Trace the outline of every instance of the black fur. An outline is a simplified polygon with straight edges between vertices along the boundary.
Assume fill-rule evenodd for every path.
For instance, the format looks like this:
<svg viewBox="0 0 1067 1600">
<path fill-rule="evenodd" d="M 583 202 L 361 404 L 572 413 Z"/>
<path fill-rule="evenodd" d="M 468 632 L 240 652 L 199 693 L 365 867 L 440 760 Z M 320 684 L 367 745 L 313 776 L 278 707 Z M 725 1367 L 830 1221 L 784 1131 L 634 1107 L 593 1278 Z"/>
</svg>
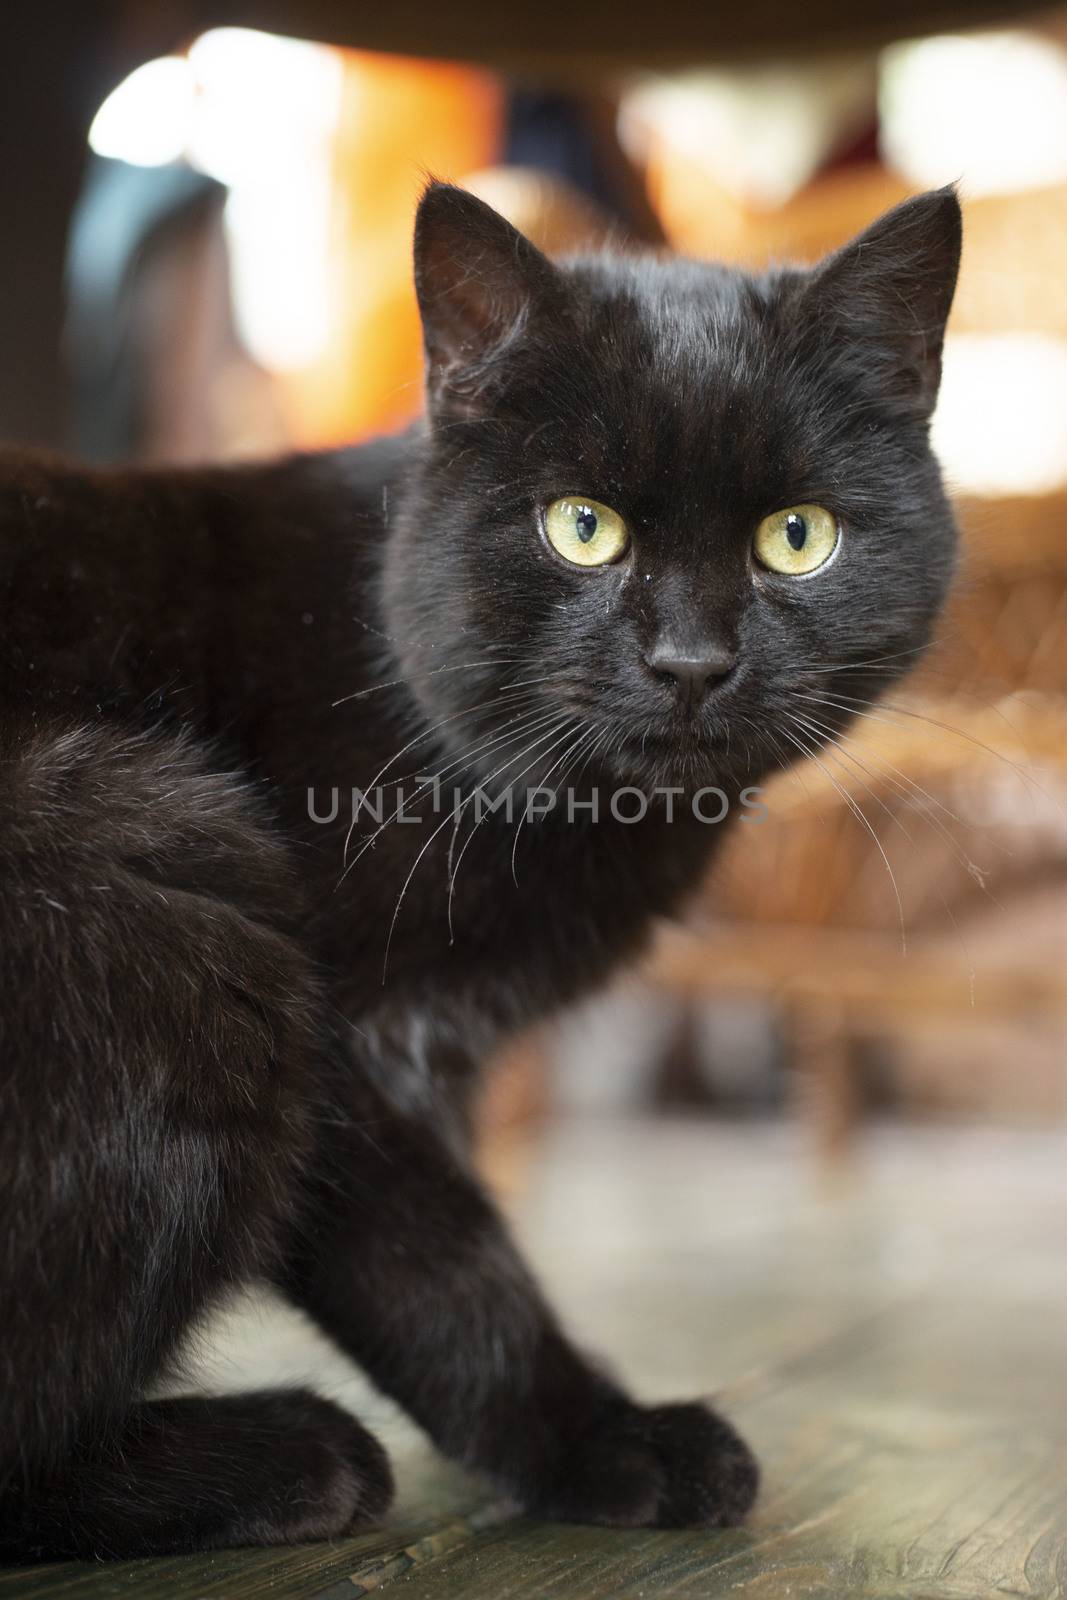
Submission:
<svg viewBox="0 0 1067 1600">
<path fill-rule="evenodd" d="M 677 261 L 600 257 L 555 267 L 470 195 L 433 185 L 417 218 L 416 276 L 427 336 L 429 421 L 403 438 L 329 456 L 189 474 L 102 475 L 12 454 L 0 476 L 0 1318 L 0 1550 L 6 1559 L 118 1555 L 337 1535 L 381 1514 L 391 1494 L 386 1458 L 356 1421 L 306 1393 L 160 1402 L 143 1399 L 197 1315 L 235 1285 L 265 1275 L 305 1308 L 442 1446 L 544 1515 L 625 1525 L 724 1524 L 743 1517 L 757 1488 L 754 1460 L 728 1425 L 700 1404 L 644 1409 L 572 1347 L 525 1269 L 467 1159 L 467 1123 L 479 1063 L 504 1033 L 597 986 L 698 883 L 723 830 L 695 819 L 688 800 L 703 785 L 719 785 L 738 814 L 745 789 L 797 750 L 789 706 L 812 714 L 807 738 L 821 743 L 925 646 L 951 574 L 955 532 L 926 436 L 959 249 L 959 206 L 947 190 L 907 203 L 818 269 L 748 277 Z M 764 515 L 799 501 L 823 504 L 841 520 L 841 554 L 812 580 L 776 577 L 752 562 L 752 531 Z M 626 559 L 598 570 L 568 566 L 543 539 L 543 505 L 566 493 L 593 495 L 627 517 L 634 540 Z M 413 776 L 437 773 L 467 794 L 573 784 L 586 809 L 531 819 L 465 808 L 457 827 Z M 695 706 L 647 658 L 662 646 L 737 660 Z M 421 824 L 350 817 L 349 793 L 380 776 Z M 630 826 L 605 813 L 617 785 L 676 788 Z"/>
</svg>

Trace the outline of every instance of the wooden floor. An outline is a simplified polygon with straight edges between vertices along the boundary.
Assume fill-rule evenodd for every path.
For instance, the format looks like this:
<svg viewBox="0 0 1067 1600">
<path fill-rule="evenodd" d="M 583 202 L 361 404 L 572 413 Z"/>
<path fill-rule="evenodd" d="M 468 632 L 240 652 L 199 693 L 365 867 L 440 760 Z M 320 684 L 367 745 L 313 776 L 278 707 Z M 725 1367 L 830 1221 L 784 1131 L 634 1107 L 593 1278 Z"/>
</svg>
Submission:
<svg viewBox="0 0 1067 1600">
<path fill-rule="evenodd" d="M 724 1533 L 625 1533 L 528 1522 L 438 1459 L 298 1318 L 260 1300 L 237 1310 L 204 1338 L 204 1382 L 229 1387 L 278 1378 L 307 1379 L 354 1406 L 393 1443 L 401 1489 L 399 1506 L 388 1526 L 360 1539 L 287 1551 L 241 1551 L 191 1559 L 0 1573 L 0 1597 L 299 1597 L 344 1600 L 376 1591 L 408 1600 L 552 1600 L 556 1597 L 733 1597 L 738 1600 L 869 1595 L 885 1600 L 984 1600 L 1001 1595 L 1053 1598 L 1067 1594 L 1067 1136 L 887 1130 L 867 1135 L 852 1184 L 821 1193 L 797 1136 L 784 1128 L 567 1124 L 535 1151 L 514 1208 L 518 1228 L 568 1319 L 588 1345 L 600 1346 L 648 1399 L 714 1392 L 763 1456 L 766 1488 L 748 1527 Z"/>
</svg>

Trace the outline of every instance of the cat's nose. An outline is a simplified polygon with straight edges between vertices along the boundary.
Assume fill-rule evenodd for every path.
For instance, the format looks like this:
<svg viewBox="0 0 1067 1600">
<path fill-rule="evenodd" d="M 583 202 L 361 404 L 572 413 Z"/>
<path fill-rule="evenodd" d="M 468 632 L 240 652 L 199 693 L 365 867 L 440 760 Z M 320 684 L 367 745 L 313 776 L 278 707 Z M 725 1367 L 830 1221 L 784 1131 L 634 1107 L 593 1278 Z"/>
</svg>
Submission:
<svg viewBox="0 0 1067 1600">
<path fill-rule="evenodd" d="M 656 674 L 672 680 L 681 698 L 691 705 L 696 705 L 708 690 L 730 673 L 736 663 L 736 653 L 723 646 L 710 646 L 695 652 L 681 652 L 668 645 L 656 645 L 645 658 L 648 665 Z"/>
</svg>

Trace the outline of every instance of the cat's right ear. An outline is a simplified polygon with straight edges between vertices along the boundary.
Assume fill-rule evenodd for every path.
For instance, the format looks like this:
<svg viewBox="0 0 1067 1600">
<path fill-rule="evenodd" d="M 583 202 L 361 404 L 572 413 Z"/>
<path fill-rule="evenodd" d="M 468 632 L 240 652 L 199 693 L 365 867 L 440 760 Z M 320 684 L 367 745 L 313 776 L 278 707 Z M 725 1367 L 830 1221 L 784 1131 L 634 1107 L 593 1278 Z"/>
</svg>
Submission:
<svg viewBox="0 0 1067 1600">
<path fill-rule="evenodd" d="M 560 277 L 550 261 L 494 209 L 468 191 L 433 181 L 424 193 L 416 217 L 414 245 L 414 275 L 424 335 L 428 405 L 432 416 L 475 416 L 488 401 L 494 369 L 538 317 L 552 315 L 560 298 Z"/>
<path fill-rule="evenodd" d="M 860 353 L 868 370 L 877 378 L 885 398 L 928 420 L 937 399 L 945 325 L 953 299 L 961 255 L 962 223 L 959 201 L 953 185 L 909 198 L 884 215 L 808 274 L 802 297 L 821 347 L 833 349 L 836 344 Z"/>
</svg>

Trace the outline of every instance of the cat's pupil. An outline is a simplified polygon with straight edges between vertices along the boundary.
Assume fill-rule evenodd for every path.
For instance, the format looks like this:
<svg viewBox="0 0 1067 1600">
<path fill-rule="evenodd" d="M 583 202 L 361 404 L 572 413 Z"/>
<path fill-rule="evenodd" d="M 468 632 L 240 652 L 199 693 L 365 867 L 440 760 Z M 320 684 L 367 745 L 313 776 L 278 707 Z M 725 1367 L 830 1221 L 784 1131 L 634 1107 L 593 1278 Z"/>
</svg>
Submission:
<svg viewBox="0 0 1067 1600">
<path fill-rule="evenodd" d="M 805 518 L 799 514 L 793 513 L 787 517 L 785 527 L 786 536 L 791 547 L 796 551 L 800 551 L 805 544 L 808 530 Z"/>
<path fill-rule="evenodd" d="M 578 538 L 583 543 L 589 543 L 596 533 L 598 526 L 598 519 L 594 511 L 588 508 L 582 508 L 577 515 L 575 525 Z"/>
</svg>

